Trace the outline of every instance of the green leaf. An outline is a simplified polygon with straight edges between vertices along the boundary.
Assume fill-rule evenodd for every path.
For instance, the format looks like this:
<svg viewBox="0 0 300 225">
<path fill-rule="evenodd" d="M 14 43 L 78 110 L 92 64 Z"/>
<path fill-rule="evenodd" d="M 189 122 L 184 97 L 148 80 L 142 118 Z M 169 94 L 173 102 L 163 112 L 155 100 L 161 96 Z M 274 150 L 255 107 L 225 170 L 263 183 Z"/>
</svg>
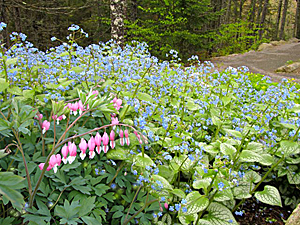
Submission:
<svg viewBox="0 0 300 225">
<path fill-rule="evenodd" d="M 0 78 L 0 92 L 2 92 L 8 88 L 9 87 L 9 83 L 5 81 L 5 79 Z"/>
<path fill-rule="evenodd" d="M 214 198 L 215 201 L 222 202 L 232 200 L 234 199 L 233 195 L 232 190 L 228 188 L 218 192 L 217 193 Z"/>
<path fill-rule="evenodd" d="M 141 167 L 152 166 L 154 163 L 150 157 L 146 154 L 144 154 L 144 158 L 142 154 L 143 153 L 138 153 L 140 154 L 135 155 L 133 161 L 135 166 Z"/>
<path fill-rule="evenodd" d="M 298 172 L 299 173 L 288 171 L 287 172 L 287 177 L 290 184 L 300 184 L 300 173 Z"/>
<path fill-rule="evenodd" d="M 214 125 L 219 126 L 223 125 L 222 124 L 222 121 L 216 116 L 212 116 L 212 118 L 211 118 Z"/>
<path fill-rule="evenodd" d="M 21 89 L 19 87 L 15 86 L 11 88 L 8 88 L 8 92 L 14 95 L 22 95 L 23 93 Z"/>
<path fill-rule="evenodd" d="M 193 182 L 193 185 L 192 183 L 193 188 L 198 189 L 202 189 L 206 190 L 209 185 L 211 184 L 212 180 L 210 177 L 207 177 L 203 179 L 198 179 Z"/>
<path fill-rule="evenodd" d="M 177 196 L 183 199 L 187 196 L 186 195 L 181 189 L 174 189 L 170 192 Z"/>
<path fill-rule="evenodd" d="M 271 186 L 267 185 L 264 188 L 264 190 L 260 192 L 256 192 L 254 196 L 260 201 L 267 204 L 272 205 L 276 205 L 282 207 L 282 204 L 280 194 L 276 187 Z"/>
<path fill-rule="evenodd" d="M 103 184 L 98 184 L 97 186 L 93 187 L 91 187 L 95 190 L 95 194 L 98 196 L 102 196 L 105 192 L 106 194 L 106 191 L 110 189 L 107 185 Z"/>
<path fill-rule="evenodd" d="M 214 202 L 213 201 L 207 209 L 208 214 L 204 216 L 204 218 L 199 220 L 199 223 L 197 224 L 201 224 L 205 225 L 207 224 L 214 225 L 231 225 L 235 224 L 236 225 L 238 224 L 235 219 L 231 212 L 228 208 L 221 204 Z"/>
<path fill-rule="evenodd" d="M 263 165 L 268 166 L 272 165 L 274 162 L 274 158 L 269 154 L 264 153 L 260 154 L 261 158 L 258 162 Z"/>
<path fill-rule="evenodd" d="M 86 223 L 88 225 L 92 225 L 99 224 L 99 221 L 94 218 L 90 216 L 85 216 L 81 217 L 81 218 L 85 224 Z"/>
<path fill-rule="evenodd" d="M 246 198 L 244 199 L 250 198 L 253 196 L 249 194 L 250 192 L 250 183 L 248 182 L 243 181 L 239 183 L 239 186 L 233 188 L 233 193 L 236 199 L 242 199 Z"/>
<path fill-rule="evenodd" d="M 155 103 L 155 102 L 152 97 L 148 94 L 139 92 L 137 95 L 137 98 L 141 100 L 146 101 L 153 103 Z"/>
<path fill-rule="evenodd" d="M 229 134 L 234 137 L 239 138 L 243 138 L 243 134 L 242 136 L 241 132 L 235 130 L 223 128 L 224 131 L 228 134 Z"/>
<path fill-rule="evenodd" d="M 22 195 L 19 191 L 17 191 L 14 189 L 8 186 L 6 186 L 1 183 L 0 186 L 0 194 L 4 197 L 8 199 L 12 204 L 14 207 L 20 210 L 24 207 L 25 203 L 24 199 Z"/>
<path fill-rule="evenodd" d="M 36 212 L 40 214 L 51 218 L 51 216 L 50 212 L 48 208 L 44 203 L 39 200 L 35 201 L 37 202 L 37 205 L 39 209 L 39 210 Z"/>
<path fill-rule="evenodd" d="M 188 100 L 186 104 L 186 108 L 191 111 L 195 111 L 200 109 L 200 106 L 197 104 L 193 102 L 195 101 L 189 100 Z"/>
<path fill-rule="evenodd" d="M 128 150 L 127 150 L 123 147 L 121 147 L 117 145 L 115 148 L 116 149 L 110 149 L 106 154 L 107 159 L 118 160 L 126 160 L 128 158 L 127 155 Z"/>
<path fill-rule="evenodd" d="M 225 96 L 223 97 L 221 98 L 223 99 L 221 99 L 224 105 L 225 106 L 229 104 L 231 100 L 231 97 Z"/>
<path fill-rule="evenodd" d="M 284 155 L 299 154 L 300 152 L 300 148 L 299 143 L 290 141 L 281 141 L 280 143 L 280 147 L 278 151 L 283 153 Z"/>
<path fill-rule="evenodd" d="M 72 201 L 71 205 L 67 199 L 64 200 L 64 205 L 63 207 L 58 205 L 55 208 L 55 215 L 56 215 L 62 218 L 67 220 L 68 221 L 78 217 L 78 213 L 80 209 L 80 206 L 78 201 Z"/>
<path fill-rule="evenodd" d="M 182 143 L 182 139 L 179 137 L 173 136 L 171 140 L 171 144 L 172 148 L 174 146 L 176 146 Z"/>
<path fill-rule="evenodd" d="M 11 58 L 7 59 L 5 63 L 7 67 L 9 65 L 13 65 L 18 61 L 18 57 L 14 57 L 16 58 Z"/>
<path fill-rule="evenodd" d="M 243 178 L 244 178 L 245 181 L 255 183 L 257 183 L 261 180 L 261 176 L 256 172 L 251 170 L 247 172 L 246 172 Z"/>
<path fill-rule="evenodd" d="M 85 70 L 84 69 L 84 68 L 77 66 L 76 67 L 72 67 L 71 70 L 72 71 L 74 71 L 76 73 L 80 73 Z"/>
<path fill-rule="evenodd" d="M 113 214 L 112 218 L 118 218 L 123 216 L 123 212 L 121 211 L 117 211 Z"/>
<path fill-rule="evenodd" d="M 208 198 L 202 195 L 197 191 L 192 191 L 186 196 L 187 204 L 187 211 L 186 213 L 182 213 L 188 215 L 195 214 L 206 209 L 206 208 L 209 204 L 209 202 Z"/>
<path fill-rule="evenodd" d="M 226 143 L 221 143 L 220 147 L 220 151 L 225 155 L 227 155 L 231 157 L 231 159 L 232 159 L 237 150 L 236 149 L 235 147 Z"/>
<path fill-rule="evenodd" d="M 9 187 L 13 188 L 18 184 L 19 184 L 25 180 L 23 177 L 15 175 L 14 173 L 10 172 L 0 172 L 0 175 L 1 185 L 9 186 Z"/>
<path fill-rule="evenodd" d="M 23 90 L 23 96 L 26 98 L 33 99 L 34 95 L 35 95 L 35 91 L 33 90 Z"/>
<path fill-rule="evenodd" d="M 259 162 L 261 160 L 261 156 L 259 154 L 252 151 L 247 150 L 243 150 L 240 155 L 239 158 L 242 162 Z"/>
<path fill-rule="evenodd" d="M 85 199 L 80 200 L 80 206 L 81 204 L 78 214 L 79 218 L 80 217 L 87 215 L 91 213 L 93 208 L 95 207 L 95 203 L 94 205 L 96 198 L 96 196 L 92 196 L 94 197 L 83 198 Z"/>
<path fill-rule="evenodd" d="M 1 149 L 0 152 L 0 159 L 4 157 L 10 153 L 10 151 L 6 151 L 6 149 Z"/>
<path fill-rule="evenodd" d="M 173 188 L 171 184 L 163 177 L 158 175 L 152 175 L 152 180 L 153 178 L 154 182 L 159 181 L 162 183 L 163 187 L 163 189 L 167 189 L 172 190 Z"/>
</svg>

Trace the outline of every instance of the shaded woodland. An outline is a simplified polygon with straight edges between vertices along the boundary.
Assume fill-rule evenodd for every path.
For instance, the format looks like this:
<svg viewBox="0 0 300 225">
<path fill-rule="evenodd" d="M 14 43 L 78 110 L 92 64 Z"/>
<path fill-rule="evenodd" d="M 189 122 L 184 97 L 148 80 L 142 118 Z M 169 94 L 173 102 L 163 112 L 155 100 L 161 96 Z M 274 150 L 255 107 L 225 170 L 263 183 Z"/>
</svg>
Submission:
<svg viewBox="0 0 300 225">
<path fill-rule="evenodd" d="M 42 0 L 0 0 L 0 21 L 7 23 L 8 27 L 1 35 L 6 45 L 10 45 L 9 34 L 14 31 L 26 34 L 30 42 L 40 49 L 44 50 L 58 44 L 50 41 L 51 37 L 55 36 L 63 40 L 68 34 L 67 28 L 72 24 L 78 24 L 90 36 L 79 41 L 81 45 L 87 45 L 92 43 L 105 42 L 112 38 L 122 45 L 135 40 L 147 43 L 151 52 L 155 55 L 164 58 L 169 51 L 173 49 L 179 52 L 179 56 L 185 59 L 194 54 L 205 60 L 213 55 L 224 55 L 254 49 L 261 43 L 271 40 L 279 40 L 294 37 L 300 38 L 300 0 L 186 0 L 78 0 L 54 0 L 50 1 Z"/>
</svg>

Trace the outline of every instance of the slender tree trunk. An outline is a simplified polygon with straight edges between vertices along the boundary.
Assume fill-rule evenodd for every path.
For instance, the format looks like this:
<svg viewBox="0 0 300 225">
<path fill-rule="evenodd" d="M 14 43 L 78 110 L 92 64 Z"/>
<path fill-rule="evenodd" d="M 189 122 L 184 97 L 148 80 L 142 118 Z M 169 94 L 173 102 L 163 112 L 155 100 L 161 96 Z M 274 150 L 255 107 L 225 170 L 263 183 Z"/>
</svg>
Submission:
<svg viewBox="0 0 300 225">
<path fill-rule="evenodd" d="M 251 0 L 251 6 L 249 14 L 249 21 L 252 23 L 256 22 L 253 20 L 255 20 L 256 8 L 256 0 Z"/>
<path fill-rule="evenodd" d="M 284 3 L 284 5 L 282 17 L 281 24 L 279 37 L 281 40 L 284 39 L 284 33 L 286 18 L 288 6 L 289 1 L 287 0 L 285 0 Z"/>
<path fill-rule="evenodd" d="M 259 0 L 259 5 L 258 9 L 257 18 L 256 17 L 257 24 L 259 24 L 261 19 L 261 17 L 260 19 L 262 11 L 263 5 L 263 0 Z"/>
<path fill-rule="evenodd" d="M 110 0 L 111 20 L 111 38 L 116 41 L 117 44 L 123 46 L 124 44 L 124 28 L 125 30 L 124 24 L 125 10 L 125 6 L 126 0 Z"/>
<path fill-rule="evenodd" d="M 278 38 L 279 25 L 281 17 L 282 6 L 283 0 L 279 0 L 279 2 L 277 14 L 277 18 L 275 28 L 274 39 L 277 40 Z"/>
<path fill-rule="evenodd" d="M 243 6 L 245 2 L 245 0 L 240 0 L 239 11 L 239 18 L 241 21 L 242 18 L 243 13 L 242 15 L 243 12 Z"/>
<path fill-rule="evenodd" d="M 226 15 L 225 19 L 226 23 L 230 23 L 230 18 L 231 10 L 231 6 L 232 0 L 228 0 L 227 3 Z"/>
<path fill-rule="evenodd" d="M 238 6 L 239 8 L 238 4 L 238 0 L 234 0 L 234 17 L 235 15 L 234 21 L 236 22 L 238 18 Z"/>
<path fill-rule="evenodd" d="M 300 0 L 297 0 L 297 6 L 296 15 L 295 24 L 296 30 L 295 28 L 296 36 L 295 34 L 296 38 L 300 39 Z"/>
<path fill-rule="evenodd" d="M 264 2 L 264 6 L 262 12 L 260 23 L 259 37 L 261 40 L 264 32 L 265 22 L 265 21 L 269 5 L 269 0 L 265 0 Z"/>
</svg>

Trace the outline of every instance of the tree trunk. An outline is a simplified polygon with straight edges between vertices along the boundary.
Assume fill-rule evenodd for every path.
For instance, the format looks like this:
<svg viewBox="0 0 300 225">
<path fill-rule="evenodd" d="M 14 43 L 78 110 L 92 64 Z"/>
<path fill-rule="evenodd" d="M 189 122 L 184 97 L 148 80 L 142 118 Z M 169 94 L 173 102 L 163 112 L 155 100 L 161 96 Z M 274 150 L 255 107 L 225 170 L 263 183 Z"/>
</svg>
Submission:
<svg viewBox="0 0 300 225">
<path fill-rule="evenodd" d="M 258 9 L 257 18 L 256 19 L 258 25 L 260 23 L 260 19 L 262 10 L 263 0 L 259 0 L 259 5 Z"/>
<path fill-rule="evenodd" d="M 238 6 L 239 8 L 238 4 L 238 0 L 234 0 L 234 17 L 235 15 L 234 21 L 236 22 L 238 18 Z"/>
<path fill-rule="evenodd" d="M 252 23 L 256 22 L 253 20 L 255 20 L 256 6 L 256 0 L 251 0 L 251 6 L 249 14 L 249 21 Z"/>
<path fill-rule="evenodd" d="M 269 0 L 265 0 L 264 2 L 264 6 L 262 12 L 260 23 L 259 37 L 261 41 L 264 32 L 265 22 L 266 17 L 269 5 Z"/>
<path fill-rule="evenodd" d="M 282 17 L 281 24 L 279 37 L 281 40 L 284 39 L 284 33 L 286 18 L 288 6 L 289 0 L 285 0 L 284 3 L 284 5 Z"/>
<path fill-rule="evenodd" d="M 300 39 L 300 0 L 297 0 L 297 6 L 296 17 L 295 22 L 296 30 L 295 28 L 296 34 L 296 38 Z"/>
<path fill-rule="evenodd" d="M 110 0 L 111 20 L 111 37 L 114 41 L 115 40 L 118 45 L 123 46 L 124 44 L 124 31 L 125 27 L 124 26 L 125 10 L 125 6 L 126 0 Z"/>
<path fill-rule="evenodd" d="M 240 0 L 239 11 L 239 17 L 240 21 L 242 18 L 243 6 L 245 2 L 245 0 Z"/>
<path fill-rule="evenodd" d="M 226 23 L 230 23 L 230 19 L 231 9 L 231 5 L 232 1 L 230 0 L 228 0 L 227 4 L 226 15 L 225 19 Z"/>
<path fill-rule="evenodd" d="M 281 13 L 283 0 L 279 0 L 279 2 L 277 14 L 277 18 L 275 27 L 274 40 L 277 40 L 278 38 L 279 25 L 281 17 Z"/>
</svg>

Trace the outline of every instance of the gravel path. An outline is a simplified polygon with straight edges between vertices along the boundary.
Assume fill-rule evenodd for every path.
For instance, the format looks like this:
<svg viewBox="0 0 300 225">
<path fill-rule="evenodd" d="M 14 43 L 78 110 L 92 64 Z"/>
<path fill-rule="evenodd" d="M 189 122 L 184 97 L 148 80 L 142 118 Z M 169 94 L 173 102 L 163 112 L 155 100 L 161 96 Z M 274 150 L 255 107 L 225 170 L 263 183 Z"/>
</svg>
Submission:
<svg viewBox="0 0 300 225">
<path fill-rule="evenodd" d="M 296 82 L 300 83 L 300 74 L 294 73 L 275 73 L 275 70 L 279 67 L 284 65 L 288 60 L 297 61 L 300 59 L 300 43 L 291 43 L 279 46 L 275 46 L 265 50 L 261 51 L 251 51 L 243 54 L 239 54 L 213 58 L 211 61 L 218 67 L 222 69 L 226 68 L 230 66 L 234 67 L 247 66 L 251 72 L 255 73 L 259 73 L 265 75 L 270 76 L 272 81 L 279 82 L 284 78 L 294 78 Z"/>
</svg>

